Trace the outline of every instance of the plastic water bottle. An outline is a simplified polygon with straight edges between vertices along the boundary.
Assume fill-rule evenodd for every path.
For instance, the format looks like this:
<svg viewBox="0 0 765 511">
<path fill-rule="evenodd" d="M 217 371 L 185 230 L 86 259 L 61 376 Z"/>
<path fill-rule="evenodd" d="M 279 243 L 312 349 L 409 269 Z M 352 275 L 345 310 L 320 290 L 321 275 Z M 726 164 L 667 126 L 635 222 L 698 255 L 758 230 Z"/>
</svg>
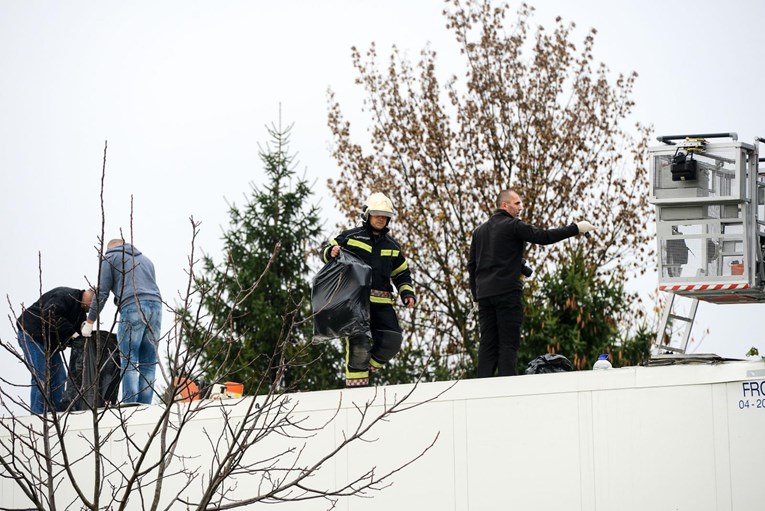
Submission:
<svg viewBox="0 0 765 511">
<path fill-rule="evenodd" d="M 612 365 L 608 359 L 609 358 L 608 354 L 601 354 L 598 359 L 593 366 L 593 370 L 598 370 L 611 369 Z"/>
</svg>

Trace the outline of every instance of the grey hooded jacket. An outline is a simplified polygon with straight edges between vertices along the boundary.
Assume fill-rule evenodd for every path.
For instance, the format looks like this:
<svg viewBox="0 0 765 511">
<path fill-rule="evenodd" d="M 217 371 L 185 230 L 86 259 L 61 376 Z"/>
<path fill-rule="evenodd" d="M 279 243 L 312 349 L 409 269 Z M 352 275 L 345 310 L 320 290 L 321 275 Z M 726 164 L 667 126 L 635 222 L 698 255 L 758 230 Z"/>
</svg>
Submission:
<svg viewBox="0 0 765 511">
<path fill-rule="evenodd" d="M 151 301 L 161 301 L 161 295 L 157 285 L 154 264 L 136 248 L 128 243 L 107 250 L 101 263 L 99 287 L 97 294 L 98 300 L 93 300 L 88 315 L 89 320 L 95 321 L 98 315 L 105 305 L 110 293 L 114 294 L 114 301 L 119 310 L 129 304 L 144 300 Z"/>
</svg>

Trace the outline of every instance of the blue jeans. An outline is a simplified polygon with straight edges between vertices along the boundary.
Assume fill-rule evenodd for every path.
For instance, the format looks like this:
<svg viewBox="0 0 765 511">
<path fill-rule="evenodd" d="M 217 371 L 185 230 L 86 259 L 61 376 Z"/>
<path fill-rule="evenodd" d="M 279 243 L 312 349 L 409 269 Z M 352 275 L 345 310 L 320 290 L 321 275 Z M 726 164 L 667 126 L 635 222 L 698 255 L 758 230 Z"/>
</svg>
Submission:
<svg viewBox="0 0 765 511">
<path fill-rule="evenodd" d="M 120 346 L 121 356 L 122 384 L 122 403 L 134 403 L 151 404 L 153 399 L 156 368 L 158 361 L 158 341 L 161 335 L 161 324 L 162 306 L 161 302 L 144 300 L 123 306 L 120 310 L 120 319 L 117 334 Z"/>
<path fill-rule="evenodd" d="M 32 374 L 30 392 L 30 408 L 33 413 L 40 415 L 54 408 L 60 410 L 66 379 L 66 371 L 62 355 L 58 350 L 50 352 L 45 345 L 39 343 L 23 331 L 19 330 L 17 335 L 18 341 L 29 369 Z"/>
</svg>

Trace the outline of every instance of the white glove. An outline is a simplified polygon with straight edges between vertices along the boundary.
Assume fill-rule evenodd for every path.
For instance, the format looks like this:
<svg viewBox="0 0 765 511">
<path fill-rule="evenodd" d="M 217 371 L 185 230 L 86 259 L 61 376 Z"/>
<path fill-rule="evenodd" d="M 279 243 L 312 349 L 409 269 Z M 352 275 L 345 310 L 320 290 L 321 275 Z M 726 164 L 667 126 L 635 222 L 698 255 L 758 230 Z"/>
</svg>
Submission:
<svg viewBox="0 0 765 511">
<path fill-rule="evenodd" d="M 580 234 L 585 234 L 596 229 L 596 227 L 588 221 L 585 220 L 583 221 L 576 222 L 576 224 Z"/>
<path fill-rule="evenodd" d="M 79 333 L 75 332 L 71 335 L 70 340 L 73 340 L 79 337 Z"/>
<path fill-rule="evenodd" d="M 91 337 L 93 329 L 93 323 L 90 323 L 86 321 L 84 321 L 81 326 L 81 333 L 83 337 Z"/>
</svg>

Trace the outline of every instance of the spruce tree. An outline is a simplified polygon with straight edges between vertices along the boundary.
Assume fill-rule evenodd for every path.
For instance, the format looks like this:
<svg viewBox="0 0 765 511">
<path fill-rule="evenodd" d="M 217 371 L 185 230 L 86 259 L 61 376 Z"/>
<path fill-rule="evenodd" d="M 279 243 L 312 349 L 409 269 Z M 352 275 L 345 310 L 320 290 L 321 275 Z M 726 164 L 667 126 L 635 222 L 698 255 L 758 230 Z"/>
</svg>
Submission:
<svg viewBox="0 0 765 511">
<path fill-rule="evenodd" d="M 529 279 L 526 289 L 525 317 L 517 366 L 519 374 L 523 374 L 531 361 L 538 356 L 548 353 L 560 354 L 569 358 L 576 370 L 591 369 L 600 354 L 609 353 L 614 367 L 640 364 L 650 358 L 650 346 L 656 332 L 651 332 L 643 311 L 635 309 L 632 305 L 637 298 L 625 290 L 623 279 L 609 273 L 599 273 L 597 265 L 592 262 L 584 249 L 572 253 L 569 261 L 551 272 Z"/>
<path fill-rule="evenodd" d="M 317 390 L 340 387 L 341 354 L 332 343 L 311 343 L 312 331 L 308 258 L 313 255 L 321 230 L 318 207 L 308 204 L 313 192 L 306 181 L 295 177 L 295 156 L 288 153 L 290 126 L 283 129 L 280 125 L 267 128 L 272 141 L 264 147 L 259 145 L 259 155 L 264 165 L 266 184 L 260 187 L 253 184 L 246 204 L 242 208 L 232 204 L 229 208 L 230 225 L 223 235 L 226 262 L 216 263 L 209 255 L 203 258 L 203 275 L 195 277 L 195 291 L 199 296 L 206 323 L 195 320 L 195 327 L 186 330 L 186 343 L 191 352 L 198 352 L 201 362 L 199 371 L 207 382 L 234 380 L 245 384 L 245 394 L 265 393 L 273 384 L 284 390 Z M 192 317 L 187 312 L 186 320 L 189 325 Z"/>
</svg>

